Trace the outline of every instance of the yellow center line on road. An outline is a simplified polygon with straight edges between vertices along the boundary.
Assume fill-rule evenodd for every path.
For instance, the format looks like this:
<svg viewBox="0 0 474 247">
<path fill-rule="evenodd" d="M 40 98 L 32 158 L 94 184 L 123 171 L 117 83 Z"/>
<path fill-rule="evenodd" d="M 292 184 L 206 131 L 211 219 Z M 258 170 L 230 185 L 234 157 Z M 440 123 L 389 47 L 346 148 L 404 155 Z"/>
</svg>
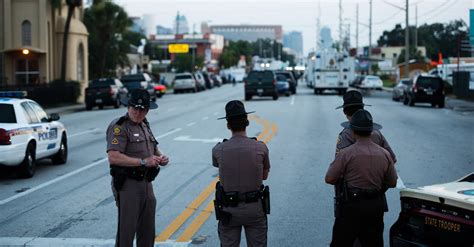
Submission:
<svg viewBox="0 0 474 247">
<path fill-rule="evenodd" d="M 193 236 L 200 228 L 206 221 L 210 215 L 214 210 L 214 204 L 212 198 L 206 207 L 184 231 L 178 238 L 176 242 L 189 242 Z M 279 127 L 275 124 L 272 124 L 272 131 L 268 137 L 262 142 L 268 143 L 274 136 Z M 258 122 L 259 120 L 264 122 L 265 129 L 264 132 L 267 133 L 270 128 L 270 122 L 266 120 L 261 120 L 257 118 L 250 118 L 250 120 L 254 120 Z M 262 133 L 256 138 L 261 141 L 263 137 Z"/>
<path fill-rule="evenodd" d="M 155 238 L 155 242 L 160 242 L 168 240 L 185 222 L 199 207 L 215 190 L 215 185 L 218 179 L 216 178 L 201 192 L 195 200 L 191 202 L 175 220 L 159 235 Z"/>
</svg>

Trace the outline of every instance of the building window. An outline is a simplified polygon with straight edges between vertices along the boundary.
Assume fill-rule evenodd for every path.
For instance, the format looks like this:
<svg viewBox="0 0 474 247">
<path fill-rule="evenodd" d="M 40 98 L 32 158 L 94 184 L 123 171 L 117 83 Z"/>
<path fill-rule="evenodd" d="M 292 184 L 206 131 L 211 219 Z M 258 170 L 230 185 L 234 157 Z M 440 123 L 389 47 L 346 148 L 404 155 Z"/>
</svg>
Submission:
<svg viewBox="0 0 474 247">
<path fill-rule="evenodd" d="M 393 53 L 393 58 L 397 58 L 397 53 Z"/>
<path fill-rule="evenodd" d="M 39 66 L 39 62 L 37 58 L 29 57 L 24 58 L 20 57 L 16 62 L 15 75 L 15 83 L 18 85 L 33 85 L 38 84 L 40 83 L 39 78 L 40 80 Z"/>
<path fill-rule="evenodd" d="M 81 43 L 78 48 L 77 57 L 77 80 L 80 81 L 84 80 L 84 51 L 82 43 Z"/>
<path fill-rule="evenodd" d="M 383 58 L 385 58 L 385 53 L 382 53 L 381 56 Z"/>
<path fill-rule="evenodd" d="M 24 20 L 21 27 L 22 29 L 22 45 L 25 46 L 31 46 L 31 22 L 27 20 Z"/>
</svg>

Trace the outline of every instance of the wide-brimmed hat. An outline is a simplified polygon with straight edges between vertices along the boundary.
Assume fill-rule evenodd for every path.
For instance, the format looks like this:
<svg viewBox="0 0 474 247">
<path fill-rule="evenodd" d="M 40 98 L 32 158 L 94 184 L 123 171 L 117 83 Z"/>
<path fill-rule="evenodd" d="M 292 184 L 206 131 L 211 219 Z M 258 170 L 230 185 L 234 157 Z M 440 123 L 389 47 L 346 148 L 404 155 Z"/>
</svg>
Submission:
<svg viewBox="0 0 474 247">
<path fill-rule="evenodd" d="M 371 105 L 364 104 L 362 95 L 359 91 L 353 90 L 349 91 L 347 91 L 343 96 L 343 101 L 344 101 L 343 105 L 340 106 L 335 109 L 345 108 L 344 107 L 359 105 L 362 106 L 369 106 Z"/>
<path fill-rule="evenodd" d="M 341 123 L 341 126 L 345 128 L 351 129 L 357 131 L 367 131 L 378 130 L 382 128 L 381 124 L 374 123 L 371 114 L 367 111 L 362 109 L 357 111 L 352 115 L 350 123 L 349 121 L 348 121 Z"/>
<path fill-rule="evenodd" d="M 155 109 L 159 107 L 156 103 L 151 101 L 150 96 L 147 90 L 143 89 L 133 89 L 130 93 L 129 97 L 125 97 L 121 99 L 121 103 L 125 105 L 125 106 L 129 106 L 137 108 L 148 109 Z"/>
<path fill-rule="evenodd" d="M 253 113 L 256 111 L 246 112 L 244 105 L 241 101 L 237 100 L 232 100 L 227 103 L 225 107 L 226 115 L 225 117 L 218 118 L 218 120 L 225 119 L 233 118 L 234 117 L 241 116 Z"/>
</svg>

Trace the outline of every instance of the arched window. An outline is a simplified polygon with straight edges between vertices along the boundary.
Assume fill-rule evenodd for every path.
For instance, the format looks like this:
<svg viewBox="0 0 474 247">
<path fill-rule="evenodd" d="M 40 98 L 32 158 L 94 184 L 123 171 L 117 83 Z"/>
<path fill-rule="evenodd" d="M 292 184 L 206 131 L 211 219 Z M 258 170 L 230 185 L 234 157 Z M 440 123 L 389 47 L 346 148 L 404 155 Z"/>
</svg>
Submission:
<svg viewBox="0 0 474 247">
<path fill-rule="evenodd" d="M 81 43 L 78 48 L 77 57 L 77 81 L 82 81 L 84 78 L 84 49 L 82 43 Z"/>
<path fill-rule="evenodd" d="M 22 45 L 25 46 L 31 46 L 31 22 L 27 20 L 26 20 L 24 21 L 23 21 L 21 26 L 22 30 Z"/>
</svg>

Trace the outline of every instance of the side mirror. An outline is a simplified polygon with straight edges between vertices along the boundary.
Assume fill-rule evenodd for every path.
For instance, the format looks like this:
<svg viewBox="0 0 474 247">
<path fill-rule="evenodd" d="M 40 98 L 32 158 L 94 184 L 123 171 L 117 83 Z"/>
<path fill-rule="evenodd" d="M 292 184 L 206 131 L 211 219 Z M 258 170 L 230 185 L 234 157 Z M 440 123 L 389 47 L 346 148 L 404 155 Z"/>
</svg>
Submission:
<svg viewBox="0 0 474 247">
<path fill-rule="evenodd" d="M 61 118 L 60 117 L 57 113 L 52 113 L 49 118 L 49 122 L 53 121 L 57 121 Z"/>
</svg>

